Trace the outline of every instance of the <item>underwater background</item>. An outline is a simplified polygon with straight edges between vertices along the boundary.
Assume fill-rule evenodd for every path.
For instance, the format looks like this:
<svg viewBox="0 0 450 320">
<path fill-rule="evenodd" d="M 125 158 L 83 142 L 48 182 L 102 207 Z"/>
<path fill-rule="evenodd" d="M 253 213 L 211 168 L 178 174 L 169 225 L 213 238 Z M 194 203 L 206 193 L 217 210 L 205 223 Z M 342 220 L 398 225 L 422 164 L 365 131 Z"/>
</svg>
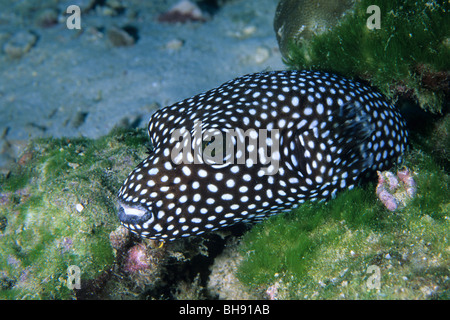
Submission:
<svg viewBox="0 0 450 320">
<path fill-rule="evenodd" d="M 449 183 L 450 117 L 449 113 L 450 25 L 448 1 L 399 1 L 212 0 L 192 1 L 82 0 L 0 1 L 0 299 L 450 299 L 450 198 Z M 410 146 L 401 165 L 391 169 L 394 173 L 407 166 L 417 189 L 412 197 L 405 196 L 405 189 L 394 191 L 402 205 L 390 211 L 376 195 L 377 180 L 343 193 L 325 203 L 308 202 L 292 212 L 280 214 L 254 226 L 245 226 L 164 244 L 136 238 L 121 227 L 117 215 L 117 192 L 131 169 L 145 157 L 149 143 L 146 128 L 148 119 L 154 111 L 248 73 L 284 69 L 311 69 L 328 71 L 363 80 L 376 87 L 401 110 L 409 124 Z"/>
</svg>

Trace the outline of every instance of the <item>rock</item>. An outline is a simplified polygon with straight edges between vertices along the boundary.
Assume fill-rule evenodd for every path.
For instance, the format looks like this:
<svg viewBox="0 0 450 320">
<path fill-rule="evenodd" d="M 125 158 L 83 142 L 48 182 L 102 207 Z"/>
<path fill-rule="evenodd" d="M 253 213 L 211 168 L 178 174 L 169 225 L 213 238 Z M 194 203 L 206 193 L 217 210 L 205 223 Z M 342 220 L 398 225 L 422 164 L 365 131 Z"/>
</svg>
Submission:
<svg viewBox="0 0 450 320">
<path fill-rule="evenodd" d="M 49 8 L 41 10 L 37 14 L 35 20 L 36 24 L 40 27 L 44 27 L 45 28 L 53 26 L 57 24 L 58 22 L 58 13 L 55 9 Z"/>
<path fill-rule="evenodd" d="M 165 48 L 171 50 L 177 50 L 181 48 L 184 45 L 185 41 L 180 39 L 173 39 L 166 43 Z"/>
<path fill-rule="evenodd" d="M 71 125 L 75 128 L 79 128 L 82 124 L 83 125 L 88 115 L 88 112 L 80 111 L 78 111 L 73 118 L 72 121 Z"/>
<path fill-rule="evenodd" d="M 270 49 L 266 47 L 262 46 L 258 46 L 255 53 L 254 58 L 255 63 L 260 64 L 264 63 L 266 61 L 270 58 L 271 54 Z"/>
<path fill-rule="evenodd" d="M 227 34 L 231 37 L 242 40 L 246 39 L 253 36 L 257 31 L 257 30 L 256 26 L 252 25 L 248 25 L 244 27 L 235 31 L 228 31 Z"/>
<path fill-rule="evenodd" d="M 239 252 L 238 244 L 230 244 L 215 260 L 213 265 L 211 268 L 211 272 L 207 286 L 207 290 L 212 296 L 216 296 L 220 299 L 227 300 L 239 300 L 260 299 L 265 298 L 265 295 L 257 292 L 250 292 L 247 287 L 242 284 L 236 276 L 235 273 L 240 263 L 243 259 L 243 257 Z"/>
<path fill-rule="evenodd" d="M 450 90 L 448 65 L 449 43 L 448 26 L 448 6 L 441 1 L 420 1 L 398 0 L 395 6 L 389 6 L 361 1 L 345 0 L 333 1 L 321 0 L 317 1 L 305 0 L 280 0 L 274 22 L 274 26 L 281 52 L 286 63 L 290 68 L 324 70 L 366 80 L 373 86 L 378 88 L 389 100 L 408 100 L 418 104 L 425 111 L 435 113 L 444 113 Z"/>
<path fill-rule="evenodd" d="M 185 23 L 191 21 L 204 21 L 206 20 L 200 8 L 194 3 L 190 1 L 186 0 L 182 0 L 176 4 L 168 11 L 162 14 L 158 18 L 158 22 L 177 23 Z"/>
<path fill-rule="evenodd" d="M 134 45 L 136 41 L 135 37 L 124 28 L 112 27 L 107 32 L 107 37 L 114 47 L 130 46 Z"/>
<path fill-rule="evenodd" d="M 21 58 L 25 54 L 30 51 L 37 41 L 38 37 L 33 33 L 29 31 L 19 31 L 12 36 L 3 46 L 3 50 L 10 58 L 15 59 Z"/>
<path fill-rule="evenodd" d="M 13 281 L 11 287 L 0 290 L 0 299 L 73 299 L 79 297 L 101 298 L 102 290 L 106 297 L 130 292 L 134 287 L 151 281 L 158 270 L 137 270 L 133 265 L 141 256 L 138 246 L 130 253 L 128 231 L 124 228 L 118 228 L 120 224 L 115 213 L 116 209 L 116 194 L 119 184 L 129 170 L 130 162 L 146 155 L 144 150 L 130 152 L 131 146 L 123 133 L 94 140 L 85 138 L 50 138 L 30 141 L 19 165 L 13 166 L 9 174 L 0 177 L 0 283 L 3 275 Z M 79 267 L 81 271 L 81 290 L 68 290 L 68 269 L 70 265 Z M 143 251 L 143 264 L 153 267 L 162 250 L 152 250 L 146 247 Z M 131 288 L 125 289 L 120 277 L 110 277 L 112 266 L 120 276 L 130 278 Z M 141 132 L 131 131 L 134 139 L 138 137 L 139 145 L 148 138 L 143 129 Z M 121 288 L 109 292 L 106 282 L 113 288 Z M 124 266 L 128 266 L 132 273 L 126 271 Z"/>
<path fill-rule="evenodd" d="M 123 250 L 125 246 L 129 240 L 129 232 L 126 228 L 121 225 L 116 230 L 112 231 L 111 232 L 109 236 L 110 238 L 110 242 L 113 249 L 118 250 Z"/>
<path fill-rule="evenodd" d="M 306 43 L 314 36 L 328 30 L 338 23 L 341 18 L 354 8 L 355 0 L 340 0 L 336 1 L 320 0 L 280 0 L 277 7 L 274 20 L 274 28 L 281 53 L 286 58 L 289 53 L 289 46 L 292 40 L 295 44 Z"/>
<path fill-rule="evenodd" d="M 272 53 L 271 54 L 271 49 L 265 46 L 258 46 L 253 53 L 242 57 L 241 62 L 241 63 L 246 64 L 259 64 L 259 65 L 264 63 L 271 57 Z"/>
</svg>

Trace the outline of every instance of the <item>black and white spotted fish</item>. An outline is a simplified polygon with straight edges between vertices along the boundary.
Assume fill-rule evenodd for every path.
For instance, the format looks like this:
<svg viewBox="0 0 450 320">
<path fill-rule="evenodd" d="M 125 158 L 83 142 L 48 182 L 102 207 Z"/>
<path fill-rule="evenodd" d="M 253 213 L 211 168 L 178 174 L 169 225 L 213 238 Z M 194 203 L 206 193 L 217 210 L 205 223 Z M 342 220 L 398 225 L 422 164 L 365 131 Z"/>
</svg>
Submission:
<svg viewBox="0 0 450 320">
<path fill-rule="evenodd" d="M 140 236 L 165 241 L 200 234 L 238 223 L 259 220 L 279 212 L 291 209 L 308 200 L 323 200 L 332 197 L 340 190 L 354 187 L 362 178 L 399 162 L 408 142 L 405 123 L 398 111 L 386 102 L 382 95 L 366 85 L 328 73 L 308 71 L 279 71 L 251 74 L 230 81 L 216 88 L 157 111 L 150 119 L 148 130 L 153 148 L 148 157 L 133 170 L 119 191 L 119 219 L 124 226 Z"/>
</svg>

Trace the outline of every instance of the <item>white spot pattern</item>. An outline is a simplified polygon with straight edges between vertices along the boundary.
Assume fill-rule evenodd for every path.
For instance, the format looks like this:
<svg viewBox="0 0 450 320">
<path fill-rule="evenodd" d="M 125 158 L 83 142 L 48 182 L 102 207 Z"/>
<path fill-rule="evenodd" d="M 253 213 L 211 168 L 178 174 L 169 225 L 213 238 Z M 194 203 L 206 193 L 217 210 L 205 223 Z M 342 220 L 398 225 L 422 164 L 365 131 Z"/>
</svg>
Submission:
<svg viewBox="0 0 450 320">
<path fill-rule="evenodd" d="M 398 162 L 407 145 L 407 133 L 404 121 L 397 110 L 386 102 L 381 94 L 362 84 L 328 73 L 309 71 L 281 71 L 251 74 L 230 81 L 216 88 L 155 112 L 150 119 L 148 129 L 153 149 L 150 155 L 131 172 L 118 193 L 120 203 L 119 218 L 125 227 L 142 236 L 169 241 L 232 225 L 239 222 L 259 220 L 271 215 L 297 206 L 307 200 L 324 200 L 334 195 L 341 189 L 353 187 L 358 179 Z M 260 129 L 267 129 L 267 152 L 251 145 L 231 156 L 231 165 L 216 166 L 205 163 L 196 163 L 195 149 L 189 150 L 187 156 L 188 162 L 179 163 L 170 158 L 174 146 L 195 147 L 194 141 L 181 140 L 195 135 L 195 121 L 202 121 L 202 132 L 208 129 L 215 129 L 225 133 L 238 128 L 244 131 L 252 129 L 244 140 L 238 134 L 232 142 L 235 148 L 238 142 L 248 142 L 249 138 L 258 141 Z M 279 160 L 279 167 L 270 166 L 262 160 Z M 263 167 L 272 170 L 273 175 L 264 175 Z M 180 140 L 172 137 L 176 129 L 180 134 Z M 249 159 L 251 152 L 257 152 L 258 158 Z M 269 135 L 276 129 L 280 130 L 277 137 Z M 279 141 L 279 150 L 273 149 L 278 145 L 274 142 Z"/>
</svg>

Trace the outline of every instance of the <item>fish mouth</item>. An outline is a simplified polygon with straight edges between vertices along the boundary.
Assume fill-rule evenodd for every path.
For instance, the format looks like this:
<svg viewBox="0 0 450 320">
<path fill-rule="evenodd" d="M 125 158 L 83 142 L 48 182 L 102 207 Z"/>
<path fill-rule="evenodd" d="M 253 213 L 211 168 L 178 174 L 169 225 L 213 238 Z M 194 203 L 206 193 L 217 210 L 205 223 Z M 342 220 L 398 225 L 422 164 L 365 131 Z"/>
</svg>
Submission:
<svg viewBox="0 0 450 320">
<path fill-rule="evenodd" d="M 149 209 L 138 206 L 131 206 L 121 202 L 119 202 L 119 208 L 118 215 L 119 219 L 123 224 L 132 225 L 141 225 L 147 222 L 152 221 L 153 217 L 153 213 Z"/>
</svg>

